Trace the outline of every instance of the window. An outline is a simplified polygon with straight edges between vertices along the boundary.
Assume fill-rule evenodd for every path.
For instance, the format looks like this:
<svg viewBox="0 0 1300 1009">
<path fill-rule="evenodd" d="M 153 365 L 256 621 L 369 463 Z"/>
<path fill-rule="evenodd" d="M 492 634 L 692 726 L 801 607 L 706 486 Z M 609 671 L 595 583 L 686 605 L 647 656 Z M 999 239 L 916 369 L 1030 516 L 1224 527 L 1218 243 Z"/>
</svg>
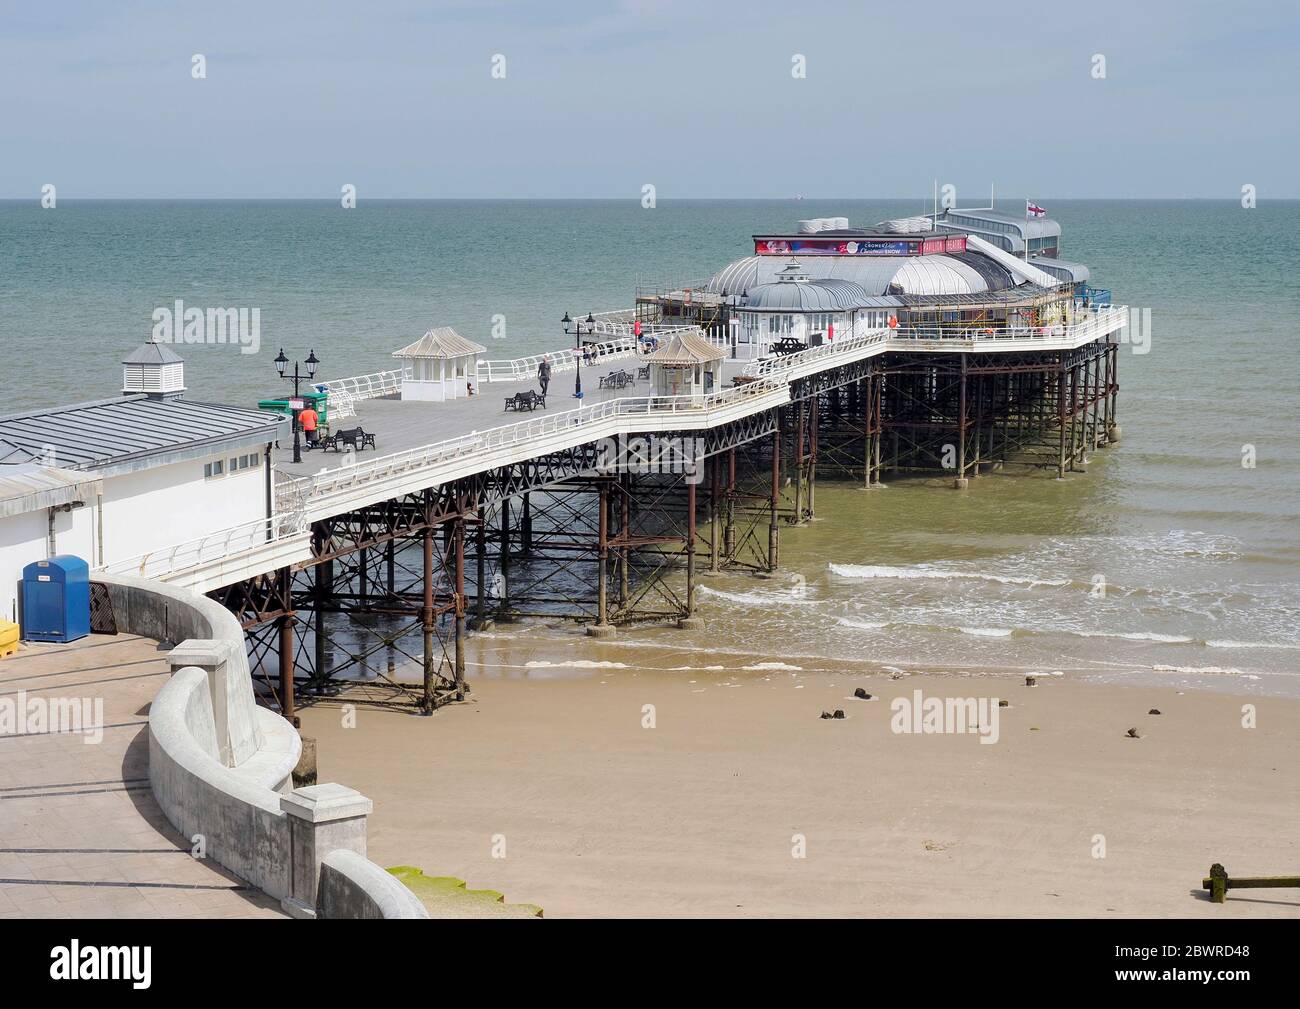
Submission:
<svg viewBox="0 0 1300 1009">
<path fill-rule="evenodd" d="M 204 475 L 205 479 L 213 479 L 223 476 L 225 463 L 224 460 L 215 460 L 204 465 Z"/>
</svg>

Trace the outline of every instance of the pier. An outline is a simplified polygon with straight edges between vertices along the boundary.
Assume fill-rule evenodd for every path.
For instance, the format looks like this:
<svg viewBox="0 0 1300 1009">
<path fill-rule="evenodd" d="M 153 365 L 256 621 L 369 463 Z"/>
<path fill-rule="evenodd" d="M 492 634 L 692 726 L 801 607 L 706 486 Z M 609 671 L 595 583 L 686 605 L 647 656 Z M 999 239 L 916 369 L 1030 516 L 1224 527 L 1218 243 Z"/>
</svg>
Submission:
<svg viewBox="0 0 1300 1009">
<path fill-rule="evenodd" d="M 536 614 L 582 621 L 597 636 L 640 621 L 694 625 L 696 578 L 705 570 L 776 571 L 782 527 L 814 516 L 817 478 L 851 479 L 869 488 L 891 473 L 941 473 L 958 489 L 992 469 L 1015 465 L 1047 468 L 1063 478 L 1117 436 L 1117 352 L 1128 309 L 1073 301 L 1067 288 L 1064 313 L 1052 325 L 908 323 L 861 328 L 786 355 L 742 359 L 724 327 L 691 331 L 720 349 L 714 388 L 669 396 L 639 376 L 628 389 L 602 389 L 598 378 L 618 368 L 641 372 L 645 343 L 632 334 L 634 312 L 615 314 L 604 323 L 586 365 L 557 350 L 547 407 L 518 420 L 503 411 L 504 398 L 534 386 L 538 358 L 478 361 L 476 395 L 443 403 L 399 399 L 408 373 L 401 369 L 327 383 L 336 427 L 360 427 L 377 437 L 376 447 L 350 456 L 314 449 L 294 464 L 286 442 L 274 452 L 272 516 L 104 566 L 107 571 L 151 577 L 210 594 L 240 618 L 253 666 L 271 701 L 290 719 L 300 698 L 328 694 L 348 679 L 351 697 L 428 712 L 465 696 L 465 640 L 474 630 Z M 609 447 L 632 444 L 697 446 L 691 466 L 609 465 Z M 685 327 L 662 321 L 642 331 L 669 340 Z M 399 659 L 423 671 L 419 685 L 394 675 Z M 585 395 L 577 401 L 568 388 L 577 369 Z"/>
</svg>

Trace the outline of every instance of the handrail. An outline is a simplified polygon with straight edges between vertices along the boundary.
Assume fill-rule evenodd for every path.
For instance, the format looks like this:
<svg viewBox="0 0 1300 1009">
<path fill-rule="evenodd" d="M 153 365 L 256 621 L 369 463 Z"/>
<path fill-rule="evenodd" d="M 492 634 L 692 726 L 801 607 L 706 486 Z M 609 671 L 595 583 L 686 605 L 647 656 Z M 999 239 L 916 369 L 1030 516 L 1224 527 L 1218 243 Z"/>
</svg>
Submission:
<svg viewBox="0 0 1300 1009">
<path fill-rule="evenodd" d="M 852 351 L 887 342 L 891 330 L 881 328 L 838 339 L 806 350 L 778 357 L 762 359 L 752 362 L 744 368 L 742 374 L 749 376 L 778 376 L 787 374 L 798 368 L 826 357 L 845 355 Z"/>
<path fill-rule="evenodd" d="M 405 373 L 404 369 L 400 368 L 363 375 L 320 381 L 316 385 L 325 387 L 328 394 L 328 404 L 333 405 L 336 397 L 341 396 L 347 397 L 354 401 L 370 399 L 399 393 Z"/>
<path fill-rule="evenodd" d="M 503 381 L 525 381 L 536 378 L 538 369 L 544 358 L 550 358 L 552 373 L 574 370 L 578 355 L 576 348 L 571 347 L 509 360 L 478 361 L 476 378 L 480 383 Z M 638 349 L 636 337 L 626 337 L 588 345 L 585 349 L 592 359 L 600 361 L 620 359 L 634 355 Z"/>
<path fill-rule="evenodd" d="M 760 380 L 714 392 L 694 395 L 621 397 L 605 400 L 599 403 L 455 437 L 431 444 L 401 451 L 369 460 L 322 471 L 309 478 L 311 486 L 306 496 L 310 500 L 360 485 L 370 480 L 420 468 L 439 462 L 518 444 L 548 435 L 590 426 L 611 417 L 660 415 L 664 413 L 705 412 L 785 388 L 784 381 Z"/>
<path fill-rule="evenodd" d="M 906 350 L 909 341 L 960 341 L 966 343 L 1012 341 L 1073 341 L 1104 335 L 1126 325 L 1128 306 L 1108 306 L 1091 309 L 1081 321 L 1068 325 L 1059 324 L 1037 327 L 1009 327 L 909 326 L 871 331 L 780 357 L 760 359 L 745 366 L 742 373 L 747 376 L 772 376 L 788 374 L 796 369 L 825 357 L 840 354 L 869 345 L 879 345 L 884 349 Z"/>
<path fill-rule="evenodd" d="M 212 532 L 198 538 L 154 549 L 135 556 L 97 566 L 95 570 L 111 574 L 153 577 L 190 568 L 306 532 L 304 513 L 300 511 L 256 520 Z"/>
<path fill-rule="evenodd" d="M 1059 340 L 1063 339 L 1076 340 L 1095 334 L 1100 335 L 1118 328 L 1113 323 L 1127 318 L 1127 306 L 1106 306 L 1087 310 L 1082 319 L 1068 324 L 1056 323 L 1040 326 L 975 325 L 971 326 L 900 326 L 891 332 L 891 339 L 904 340 L 943 340 L 988 341 L 1046 339 Z"/>
</svg>

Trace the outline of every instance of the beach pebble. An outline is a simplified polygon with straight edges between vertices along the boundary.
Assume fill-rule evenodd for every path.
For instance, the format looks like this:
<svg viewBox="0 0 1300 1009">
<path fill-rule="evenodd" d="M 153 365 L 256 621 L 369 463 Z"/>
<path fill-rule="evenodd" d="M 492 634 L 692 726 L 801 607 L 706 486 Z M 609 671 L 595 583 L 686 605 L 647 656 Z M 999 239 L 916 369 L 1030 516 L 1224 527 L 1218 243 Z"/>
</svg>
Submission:
<svg viewBox="0 0 1300 1009">
<path fill-rule="evenodd" d="M 1156 708 L 1151 708 L 1148 713 L 1150 715 L 1159 715 L 1163 712 Z"/>
<path fill-rule="evenodd" d="M 1131 738 L 1141 738 L 1139 731 L 1136 727 L 1131 727 L 1127 732 L 1127 736 Z"/>
<path fill-rule="evenodd" d="M 1037 680 L 1035 676 L 1026 676 L 1026 686 L 1032 687 L 1036 686 Z"/>
<path fill-rule="evenodd" d="M 854 693 L 854 697 L 858 699 L 869 700 L 873 697 L 863 688 L 860 687 L 855 689 Z"/>
<path fill-rule="evenodd" d="M 841 709 L 835 709 L 832 717 L 835 719 L 843 719 L 846 717 L 845 712 Z"/>
<path fill-rule="evenodd" d="M 1004 699 L 1000 699 L 998 705 L 1000 708 L 1009 706 L 1009 701 Z"/>
<path fill-rule="evenodd" d="M 820 717 L 822 719 L 830 719 L 833 717 L 831 713 L 826 711 L 822 711 Z"/>
</svg>

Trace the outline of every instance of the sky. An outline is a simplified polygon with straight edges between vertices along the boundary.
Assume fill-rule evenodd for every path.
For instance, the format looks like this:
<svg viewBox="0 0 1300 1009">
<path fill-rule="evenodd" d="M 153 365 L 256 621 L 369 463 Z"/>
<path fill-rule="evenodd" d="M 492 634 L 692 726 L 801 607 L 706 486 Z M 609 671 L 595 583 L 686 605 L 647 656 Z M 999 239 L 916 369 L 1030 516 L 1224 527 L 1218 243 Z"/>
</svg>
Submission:
<svg viewBox="0 0 1300 1009">
<path fill-rule="evenodd" d="M 653 184 L 657 198 L 922 197 L 936 181 L 970 192 L 1082 198 L 1239 198 L 1243 185 L 1255 185 L 1259 199 L 1299 197 L 1300 3 L 1112 2 L 1033 4 L 691 0 L 430 0 L 426 2 L 110 2 L 0 0 L 0 199 L 39 199 L 42 185 L 55 184 L 59 198 L 338 198 L 345 183 L 365 198 L 639 198 Z M 195 54 L 205 61 L 206 77 L 193 76 Z"/>
</svg>

